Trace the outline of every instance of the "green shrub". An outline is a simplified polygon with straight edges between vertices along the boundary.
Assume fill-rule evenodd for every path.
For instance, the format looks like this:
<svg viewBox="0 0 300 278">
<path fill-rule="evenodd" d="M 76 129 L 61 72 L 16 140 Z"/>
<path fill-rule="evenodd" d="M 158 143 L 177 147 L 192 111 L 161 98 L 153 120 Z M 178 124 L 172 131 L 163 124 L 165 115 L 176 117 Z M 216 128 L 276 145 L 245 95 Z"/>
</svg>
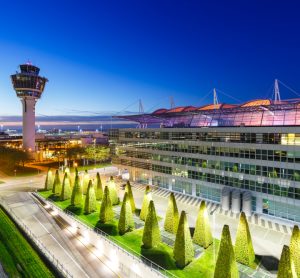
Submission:
<svg viewBox="0 0 300 278">
<path fill-rule="evenodd" d="M 60 196 L 60 200 L 63 201 L 69 199 L 70 199 L 71 195 L 71 184 L 69 174 L 66 172 L 65 172 L 63 180 L 61 193 Z"/>
<path fill-rule="evenodd" d="M 85 170 L 82 180 L 82 186 L 83 194 L 86 194 L 88 185 L 89 183 L 90 178 L 87 170 Z"/>
<path fill-rule="evenodd" d="M 103 197 L 101 204 L 100 213 L 100 222 L 102 223 L 106 223 L 112 221 L 114 217 L 114 215 L 111 201 L 110 194 L 108 186 L 105 186 Z"/>
<path fill-rule="evenodd" d="M 183 268 L 193 260 L 194 256 L 194 249 L 188 224 L 185 211 L 182 211 L 181 213 L 178 227 L 173 251 L 176 264 L 179 268 Z"/>
<path fill-rule="evenodd" d="M 145 192 L 144 196 L 141 210 L 140 215 L 140 219 L 144 221 L 146 220 L 147 212 L 148 212 L 149 204 L 152 199 L 152 195 L 150 191 L 150 187 L 148 185 L 145 190 Z"/>
<path fill-rule="evenodd" d="M 68 167 L 66 167 L 64 171 L 64 173 L 68 173 L 66 174 L 70 175 L 70 168 Z"/>
<path fill-rule="evenodd" d="M 133 216 L 132 214 L 132 210 L 129 198 L 127 192 L 125 192 L 121 209 L 120 216 L 119 220 L 118 225 L 119 234 L 122 235 L 129 231 L 133 230 L 134 226 Z"/>
<path fill-rule="evenodd" d="M 47 190 L 51 190 L 53 187 L 54 178 L 53 180 L 53 174 L 50 168 L 47 173 L 46 179 L 45 181 L 45 185 L 44 189 Z"/>
<path fill-rule="evenodd" d="M 177 206 L 175 198 L 174 193 L 171 193 L 169 197 L 168 205 L 165 218 L 164 227 L 165 231 L 167 231 L 173 234 L 176 234 L 179 220 L 179 215 Z"/>
<path fill-rule="evenodd" d="M 282 250 L 281 257 L 279 262 L 278 269 L 277 278 L 296 278 L 297 276 L 295 270 L 294 264 L 292 262 L 290 253 L 290 249 L 288 246 L 284 245 Z"/>
<path fill-rule="evenodd" d="M 79 177 L 77 171 L 75 178 L 74 185 L 72 190 L 71 201 L 71 205 L 76 206 L 82 206 L 83 196 L 82 188 L 81 185 Z"/>
<path fill-rule="evenodd" d="M 53 194 L 54 194 L 58 196 L 60 195 L 61 191 L 61 187 L 62 187 L 60 179 L 59 172 L 60 171 L 56 170 L 55 176 L 52 189 Z"/>
<path fill-rule="evenodd" d="M 112 205 L 116 205 L 119 204 L 119 199 L 115 183 L 112 176 L 111 176 L 108 184 L 109 192 L 111 200 Z"/>
<path fill-rule="evenodd" d="M 242 264 L 246 265 L 250 267 L 254 266 L 255 260 L 255 255 L 254 251 L 250 232 L 246 216 L 244 212 L 242 212 L 240 216 L 240 218 L 237 232 L 236 236 L 235 247 L 235 253 L 236 261 Z"/>
<path fill-rule="evenodd" d="M 89 184 L 87 190 L 87 195 L 86 193 L 84 209 L 85 214 L 90 214 L 92 212 L 96 211 L 96 197 L 94 187 L 92 182 L 90 179 Z"/>
<path fill-rule="evenodd" d="M 103 194 L 103 190 L 101 178 L 99 173 L 97 171 L 96 178 L 96 190 L 95 188 L 96 198 L 98 200 L 102 200 Z"/>
<path fill-rule="evenodd" d="M 300 233 L 299 228 L 296 224 L 293 229 L 293 230 L 290 243 L 290 248 L 291 258 L 295 266 L 296 274 L 297 272 L 297 277 L 300 277 Z"/>
<path fill-rule="evenodd" d="M 193 237 L 193 241 L 197 244 L 205 248 L 207 248 L 213 241 L 213 239 L 210 226 L 209 219 L 208 215 L 205 201 L 202 201 L 200 205 L 200 206 L 197 218 L 196 223 L 195 229 Z"/>
<path fill-rule="evenodd" d="M 128 193 L 128 197 L 130 201 L 132 212 L 135 212 L 135 203 L 132 191 L 131 185 L 129 181 L 127 181 L 125 189 L 126 190 L 124 191 Z"/>
<path fill-rule="evenodd" d="M 152 199 L 149 203 L 148 211 L 147 215 L 143 232 L 142 243 L 143 241 L 143 248 L 149 249 L 150 248 L 156 247 L 161 241 L 161 239 L 159 227 L 157 217 L 153 200 Z"/>
<path fill-rule="evenodd" d="M 238 278 L 239 276 L 237 265 L 235 258 L 234 250 L 232 244 L 230 232 L 229 227 L 228 225 L 224 225 L 222 232 L 221 240 L 219 249 L 214 273 L 214 278 Z"/>
</svg>

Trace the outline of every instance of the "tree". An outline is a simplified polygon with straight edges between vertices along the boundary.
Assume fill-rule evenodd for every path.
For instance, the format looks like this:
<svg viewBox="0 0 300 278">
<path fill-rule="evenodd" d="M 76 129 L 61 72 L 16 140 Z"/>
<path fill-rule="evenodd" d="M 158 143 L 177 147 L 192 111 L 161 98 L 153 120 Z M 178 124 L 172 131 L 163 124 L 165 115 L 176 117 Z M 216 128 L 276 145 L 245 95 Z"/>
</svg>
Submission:
<svg viewBox="0 0 300 278">
<path fill-rule="evenodd" d="M 131 205 L 132 212 L 135 212 L 135 203 L 132 191 L 131 185 L 129 181 L 127 181 L 125 189 L 125 192 L 128 193 L 128 197 Z"/>
<path fill-rule="evenodd" d="M 95 189 L 96 194 L 96 198 L 97 200 L 101 200 L 103 196 L 103 190 L 101 178 L 99 172 L 97 172 L 96 177 L 96 191 Z"/>
<path fill-rule="evenodd" d="M 71 196 L 71 184 L 69 174 L 66 172 L 65 172 L 63 180 L 61 192 L 60 196 L 60 200 L 63 201 L 69 199 Z"/>
<path fill-rule="evenodd" d="M 230 232 L 229 227 L 228 225 L 224 225 L 222 232 L 221 240 L 215 268 L 214 277 L 215 278 L 238 278 L 239 274 L 236 261 L 235 258 L 234 250 L 232 244 Z"/>
<path fill-rule="evenodd" d="M 240 218 L 237 232 L 236 236 L 235 247 L 235 253 L 236 261 L 240 263 L 248 266 L 251 267 L 254 265 L 255 261 L 255 255 L 254 251 L 250 232 L 246 216 L 244 212 L 242 212 L 240 216 Z"/>
<path fill-rule="evenodd" d="M 110 148 L 106 146 L 102 146 L 92 145 L 85 148 L 85 154 L 86 158 L 92 160 L 100 162 L 105 162 L 110 161 L 111 157 L 110 152 Z"/>
<path fill-rule="evenodd" d="M 115 183 L 113 177 L 111 176 L 108 184 L 109 192 L 111 200 L 112 205 L 116 205 L 119 204 L 119 199 Z"/>
<path fill-rule="evenodd" d="M 90 178 L 87 170 L 85 170 L 82 181 L 82 184 L 83 194 L 86 194 L 88 185 L 89 183 Z"/>
<path fill-rule="evenodd" d="M 176 234 L 179 220 L 179 215 L 177 206 L 175 198 L 174 193 L 172 192 L 169 197 L 168 205 L 165 218 L 164 227 L 165 231 L 167 231 L 173 234 Z"/>
<path fill-rule="evenodd" d="M 194 256 L 194 249 L 188 224 L 185 211 L 182 211 L 181 213 L 175 241 L 174 248 L 173 252 L 176 263 L 176 264 L 179 268 L 183 268 L 193 260 Z"/>
<path fill-rule="evenodd" d="M 90 214 L 92 212 L 96 211 L 96 197 L 95 193 L 94 186 L 91 180 L 90 179 L 88 186 L 87 193 L 85 199 L 84 211 L 86 214 Z"/>
<path fill-rule="evenodd" d="M 196 222 L 196 225 L 193 237 L 193 241 L 197 244 L 205 248 L 207 248 L 213 241 L 213 239 L 210 226 L 209 219 L 208 215 L 205 201 L 202 201 L 200 205 L 200 206 Z"/>
<path fill-rule="evenodd" d="M 121 209 L 120 216 L 118 224 L 118 228 L 120 235 L 122 235 L 129 231 L 133 230 L 134 226 L 133 216 L 132 213 L 132 209 L 128 195 L 128 194 L 129 193 L 125 192 Z"/>
<path fill-rule="evenodd" d="M 111 201 L 110 194 L 108 186 L 105 186 L 103 197 L 101 204 L 100 213 L 100 222 L 105 223 L 106 223 L 113 220 L 114 216 L 112 205 Z"/>
<path fill-rule="evenodd" d="M 290 249 L 288 246 L 284 245 L 282 250 L 281 257 L 279 263 L 278 269 L 277 278 L 293 278 L 300 277 L 296 275 L 296 273 L 293 261 L 291 260 Z"/>
<path fill-rule="evenodd" d="M 71 201 L 71 205 L 76 206 L 82 206 L 83 195 L 82 188 L 79 178 L 78 173 L 78 171 L 75 177 L 75 180 L 72 192 Z"/>
<path fill-rule="evenodd" d="M 148 211 L 147 215 L 143 232 L 142 243 L 143 241 L 143 248 L 149 249 L 150 248 L 156 247 L 161 241 L 161 239 L 159 227 L 157 217 L 153 200 L 152 199 L 149 203 Z"/>
<path fill-rule="evenodd" d="M 61 191 L 61 183 L 60 179 L 59 172 L 60 171 L 56 170 L 55 176 L 52 189 L 53 194 L 57 195 L 58 196 L 60 195 Z"/>
<path fill-rule="evenodd" d="M 145 190 L 142 206 L 140 214 L 140 219 L 144 221 L 146 220 L 146 218 L 148 210 L 149 204 L 152 199 L 152 195 L 150 191 L 150 187 L 148 185 Z"/>
<path fill-rule="evenodd" d="M 46 179 L 45 182 L 45 190 L 51 190 L 53 187 L 54 178 L 53 180 L 53 174 L 50 168 L 47 173 Z"/>
<path fill-rule="evenodd" d="M 295 266 L 296 274 L 297 272 L 297 277 L 300 277 L 300 233 L 299 228 L 296 224 L 293 229 L 293 230 L 290 243 L 290 250 L 291 258 Z"/>
</svg>

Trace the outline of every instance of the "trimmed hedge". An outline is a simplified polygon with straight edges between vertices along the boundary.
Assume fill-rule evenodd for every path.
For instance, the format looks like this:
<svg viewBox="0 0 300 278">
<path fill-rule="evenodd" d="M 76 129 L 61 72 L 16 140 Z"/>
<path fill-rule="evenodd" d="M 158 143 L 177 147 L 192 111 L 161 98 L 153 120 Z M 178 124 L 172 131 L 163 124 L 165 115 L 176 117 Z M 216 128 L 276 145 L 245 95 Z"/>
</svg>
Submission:
<svg viewBox="0 0 300 278">
<path fill-rule="evenodd" d="M 293 229 L 293 230 L 290 243 L 290 248 L 291 258 L 295 267 L 296 273 L 297 273 L 297 277 L 300 277 L 300 233 L 299 228 L 296 224 Z"/>
<path fill-rule="evenodd" d="M 100 219 L 99 219 L 101 223 L 106 223 L 112 221 L 114 217 L 114 215 L 111 201 L 110 194 L 108 186 L 105 186 L 103 197 L 101 204 L 100 211 Z"/>
<path fill-rule="evenodd" d="M 230 232 L 229 227 L 228 225 L 224 225 L 222 232 L 221 240 L 218 253 L 215 269 L 214 274 L 214 278 L 238 278 L 239 274 L 236 261 L 235 258 L 234 250 L 232 244 Z"/>
<path fill-rule="evenodd" d="M 212 244 L 213 240 L 212 234 L 210 226 L 209 219 L 208 215 L 205 201 L 201 201 L 201 202 L 197 218 L 196 223 L 195 229 L 193 237 L 193 241 L 197 244 L 205 248 L 207 248 Z"/>
<path fill-rule="evenodd" d="M 112 205 L 116 205 L 119 204 L 119 199 L 115 183 L 113 177 L 111 176 L 109 181 L 108 184 L 109 192 L 111 200 Z"/>
<path fill-rule="evenodd" d="M 147 212 L 148 212 L 149 204 L 152 199 L 152 195 L 150 191 L 150 187 L 148 185 L 145 190 L 142 206 L 140 214 L 140 219 L 144 221 L 146 220 Z"/>
<path fill-rule="evenodd" d="M 251 267 L 254 265 L 255 261 L 255 255 L 254 251 L 250 232 L 246 216 L 244 212 L 240 213 L 240 218 L 237 232 L 236 236 L 235 247 L 235 253 L 236 261 L 240 263 L 248 266 Z"/>
<path fill-rule="evenodd" d="M 56 170 L 55 176 L 52 189 L 53 194 L 58 195 L 56 196 L 60 196 L 62 187 L 60 179 L 59 172 L 60 171 Z"/>
<path fill-rule="evenodd" d="M 152 199 L 149 203 L 148 211 L 147 215 L 143 232 L 143 236 L 142 238 L 143 246 L 141 247 L 148 249 L 155 247 L 160 243 L 161 243 L 161 239 L 159 227 L 155 208 L 153 200 Z"/>
<path fill-rule="evenodd" d="M 71 195 L 71 183 L 69 175 L 67 172 L 65 172 L 63 180 L 62 188 L 60 196 L 60 200 L 63 201 L 69 199 L 70 199 Z"/>
<path fill-rule="evenodd" d="M 86 194 L 88 185 L 89 183 L 89 179 L 90 181 L 89 175 L 87 170 L 85 170 L 82 181 L 82 186 L 83 194 Z"/>
<path fill-rule="evenodd" d="M 83 196 L 82 188 L 81 185 L 79 177 L 77 171 L 75 178 L 74 186 L 73 186 L 71 198 L 71 205 L 76 206 L 82 206 Z"/>
<path fill-rule="evenodd" d="M 290 250 L 288 246 L 284 245 L 282 250 L 281 257 L 279 263 L 278 269 L 277 278 L 297 278 L 295 270 L 294 265 L 292 267 L 292 262 L 290 254 Z"/>
<path fill-rule="evenodd" d="M 129 193 L 125 192 L 121 209 L 120 216 L 119 220 L 118 225 L 119 234 L 121 235 L 125 234 L 125 233 L 133 230 L 134 226 L 134 222 L 132 213 L 132 209 L 128 195 L 128 194 Z"/>
<path fill-rule="evenodd" d="M 168 205 L 165 218 L 164 227 L 165 231 L 167 231 L 173 234 L 176 234 L 178 226 L 179 220 L 179 215 L 175 197 L 173 192 L 172 192 L 169 197 Z"/>
<path fill-rule="evenodd" d="M 103 190 L 101 178 L 99 172 L 97 172 L 96 177 L 96 190 L 95 188 L 96 198 L 98 200 L 102 200 L 103 194 Z"/>
<path fill-rule="evenodd" d="M 193 243 L 191 237 L 190 231 L 187 220 L 185 211 L 182 211 L 181 214 L 177 231 L 176 236 L 173 253 L 175 258 L 176 264 L 179 268 L 183 268 L 193 260 L 194 256 L 194 250 Z"/>
<path fill-rule="evenodd" d="M 44 189 L 47 190 L 51 190 L 53 187 L 53 181 L 54 183 L 53 175 L 52 171 L 49 169 L 47 173 L 46 179 L 45 181 L 45 185 Z"/>
<path fill-rule="evenodd" d="M 130 201 L 132 212 L 135 212 L 136 206 L 135 208 L 135 203 L 132 191 L 131 185 L 129 181 L 127 181 L 125 189 L 126 190 L 124 191 L 128 193 L 128 197 Z"/>
<path fill-rule="evenodd" d="M 94 187 L 91 179 L 89 182 L 89 184 L 87 190 L 87 192 L 85 200 L 84 210 L 85 214 L 90 214 L 92 212 L 96 211 L 96 197 Z"/>
</svg>

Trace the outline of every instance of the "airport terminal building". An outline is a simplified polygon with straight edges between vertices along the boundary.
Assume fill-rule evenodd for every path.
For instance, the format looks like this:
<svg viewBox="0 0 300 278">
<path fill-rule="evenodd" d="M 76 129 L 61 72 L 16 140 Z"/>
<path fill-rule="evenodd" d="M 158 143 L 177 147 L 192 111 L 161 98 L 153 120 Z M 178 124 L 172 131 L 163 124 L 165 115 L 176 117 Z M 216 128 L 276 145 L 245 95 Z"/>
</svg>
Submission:
<svg viewBox="0 0 300 278">
<path fill-rule="evenodd" d="M 159 109 L 150 114 L 129 115 L 121 117 L 137 122 L 138 128 L 111 130 L 110 135 L 112 149 L 115 155 L 114 162 L 119 168 L 128 170 L 131 180 L 145 184 L 149 184 L 220 203 L 223 209 L 229 209 L 235 212 L 244 211 L 249 215 L 253 212 L 300 222 L 300 100 L 275 101 L 267 99 L 260 99 L 247 102 L 241 105 L 213 104 L 200 107 L 187 106 L 168 109 Z"/>
</svg>

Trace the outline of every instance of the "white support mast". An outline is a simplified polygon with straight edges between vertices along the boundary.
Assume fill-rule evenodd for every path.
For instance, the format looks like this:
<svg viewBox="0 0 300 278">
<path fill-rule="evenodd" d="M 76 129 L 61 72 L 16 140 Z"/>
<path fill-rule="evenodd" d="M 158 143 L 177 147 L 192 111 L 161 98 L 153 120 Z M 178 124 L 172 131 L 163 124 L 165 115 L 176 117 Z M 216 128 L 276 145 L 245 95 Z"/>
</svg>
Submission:
<svg viewBox="0 0 300 278">
<path fill-rule="evenodd" d="M 216 90 L 214 87 L 213 92 L 213 99 L 214 97 L 213 101 L 214 105 L 218 105 L 219 104 Z"/>
<path fill-rule="evenodd" d="M 274 87 L 275 103 L 280 102 L 281 100 L 279 88 L 278 81 L 279 80 L 275 79 Z"/>
</svg>

